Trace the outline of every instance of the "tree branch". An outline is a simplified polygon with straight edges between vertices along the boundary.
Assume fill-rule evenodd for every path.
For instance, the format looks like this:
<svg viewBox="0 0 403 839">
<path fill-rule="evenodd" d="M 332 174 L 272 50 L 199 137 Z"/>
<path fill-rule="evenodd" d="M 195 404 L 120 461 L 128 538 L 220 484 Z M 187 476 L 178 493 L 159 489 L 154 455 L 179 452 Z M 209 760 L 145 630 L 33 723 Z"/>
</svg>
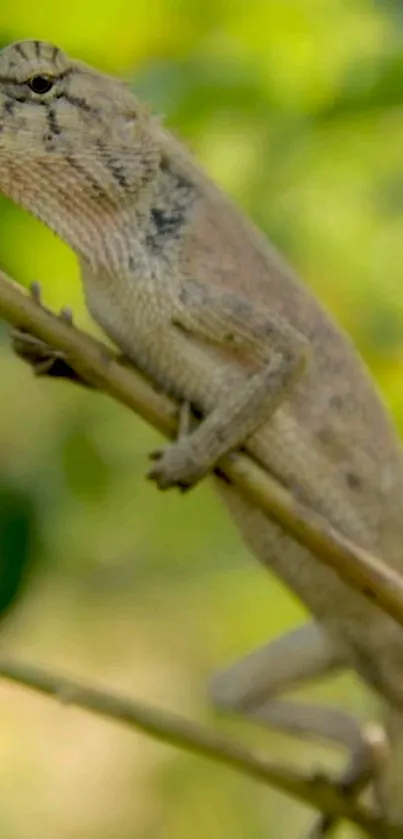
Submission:
<svg viewBox="0 0 403 839">
<path fill-rule="evenodd" d="M 403 827 L 388 825 L 378 818 L 371 808 L 347 800 L 329 779 L 315 775 L 308 775 L 272 761 L 262 760 L 242 745 L 217 734 L 208 729 L 169 712 L 159 710 L 155 707 L 83 684 L 74 683 L 65 678 L 25 663 L 0 660 L 0 676 L 41 693 L 58 699 L 64 704 L 73 705 L 101 716 L 111 721 L 122 723 L 142 731 L 163 742 L 227 766 L 295 798 L 305 804 L 337 818 L 344 818 L 356 824 L 370 836 L 376 839 L 403 839 Z"/>
<path fill-rule="evenodd" d="M 289 492 L 249 457 L 241 453 L 223 458 L 220 462 L 218 472 L 222 474 L 244 494 L 246 498 L 276 520 L 300 542 L 313 551 L 319 560 L 329 566 L 350 586 L 356 589 L 366 598 L 376 604 L 403 626 L 403 578 L 379 559 L 352 542 L 330 526 L 326 519 L 296 501 Z M 171 400 L 156 391 L 148 381 L 135 368 L 124 365 L 107 346 L 42 308 L 4 273 L 0 272 L 0 316 L 13 325 L 24 329 L 66 355 L 69 364 L 83 378 L 127 406 L 169 439 L 175 438 L 178 421 L 178 406 Z"/>
</svg>

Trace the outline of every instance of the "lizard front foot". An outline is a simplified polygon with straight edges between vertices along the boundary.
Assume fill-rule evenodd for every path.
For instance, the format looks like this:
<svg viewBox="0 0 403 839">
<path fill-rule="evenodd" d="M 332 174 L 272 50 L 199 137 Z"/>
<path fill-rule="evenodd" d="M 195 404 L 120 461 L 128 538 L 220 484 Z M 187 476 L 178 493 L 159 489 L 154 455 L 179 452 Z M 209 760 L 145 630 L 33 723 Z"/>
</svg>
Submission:
<svg viewBox="0 0 403 839">
<path fill-rule="evenodd" d="M 199 453 L 195 452 L 192 437 L 186 437 L 169 446 L 151 453 L 150 458 L 156 462 L 147 475 L 149 479 L 155 481 L 159 489 L 165 490 L 175 486 L 182 492 L 186 492 L 201 480 L 211 468 L 211 464 L 201 457 Z"/>
<path fill-rule="evenodd" d="M 12 348 L 16 355 L 21 359 L 30 365 L 34 372 L 38 376 L 49 375 L 53 377 L 66 377 L 68 372 L 64 372 L 68 365 L 62 352 L 54 349 L 41 340 L 21 329 L 14 328 L 11 333 Z"/>
<path fill-rule="evenodd" d="M 52 368 L 66 359 L 62 352 L 54 349 L 43 341 L 22 328 L 14 327 L 11 331 L 11 337 L 12 347 L 17 356 L 29 364 L 33 369 L 36 375 L 53 375 Z M 31 296 L 38 305 L 46 311 L 49 311 L 43 304 L 40 284 L 36 282 L 31 284 L 30 291 Z M 66 309 L 61 312 L 60 317 L 67 322 L 72 323 L 72 314 L 70 310 Z"/>
<path fill-rule="evenodd" d="M 12 349 L 18 357 L 30 365 L 36 376 L 48 376 L 73 380 L 87 385 L 71 367 L 64 353 L 52 347 L 45 342 L 23 329 L 16 327 L 10 330 Z M 30 290 L 32 297 L 38 305 L 46 311 L 51 312 L 42 303 L 40 283 L 32 283 Z M 71 310 L 65 306 L 60 313 L 59 318 L 67 323 L 73 323 L 73 316 Z"/>
</svg>

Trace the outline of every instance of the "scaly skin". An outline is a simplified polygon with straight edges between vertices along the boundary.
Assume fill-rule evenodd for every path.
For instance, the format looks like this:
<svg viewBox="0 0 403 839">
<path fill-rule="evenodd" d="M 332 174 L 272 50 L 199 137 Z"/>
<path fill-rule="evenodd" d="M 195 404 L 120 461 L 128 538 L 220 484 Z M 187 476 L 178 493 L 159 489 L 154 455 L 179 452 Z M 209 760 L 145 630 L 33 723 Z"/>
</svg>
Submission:
<svg viewBox="0 0 403 839">
<path fill-rule="evenodd" d="M 263 466 L 345 534 L 403 573 L 403 463 L 398 438 L 366 369 L 346 337 L 262 237 L 211 182 L 176 140 L 153 119 L 124 84 L 71 59 L 51 44 L 34 41 L 16 43 L 0 52 L 0 190 L 51 227 L 78 254 L 87 302 L 92 315 L 123 352 L 167 392 L 194 406 L 205 418 L 196 431 L 162 452 L 151 474 L 162 489 L 171 486 L 189 487 L 205 475 L 224 452 L 243 445 Z M 256 558 L 280 576 L 308 607 L 342 658 L 383 698 L 400 733 L 403 725 L 403 629 L 343 583 L 274 522 L 246 502 L 231 487 L 212 478 Z M 390 818 L 403 820 L 403 782 L 398 784 L 393 755 L 386 796 Z"/>
</svg>

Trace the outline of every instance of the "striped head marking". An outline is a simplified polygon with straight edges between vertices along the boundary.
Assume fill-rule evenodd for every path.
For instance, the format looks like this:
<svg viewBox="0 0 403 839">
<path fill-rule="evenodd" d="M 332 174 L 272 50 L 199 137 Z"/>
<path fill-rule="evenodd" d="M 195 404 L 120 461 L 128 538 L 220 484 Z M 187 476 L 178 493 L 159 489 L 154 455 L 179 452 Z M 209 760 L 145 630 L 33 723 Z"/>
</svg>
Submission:
<svg viewBox="0 0 403 839">
<path fill-rule="evenodd" d="M 107 214 L 111 215 L 147 188 L 158 168 L 159 152 L 153 139 L 152 120 L 124 83 L 70 58 L 53 44 L 33 40 L 14 43 L 0 52 L 0 191 L 42 219 L 74 247 L 79 249 L 79 244 L 70 234 L 74 218 L 85 226 Z M 70 230 L 65 230 L 67 217 Z"/>
</svg>

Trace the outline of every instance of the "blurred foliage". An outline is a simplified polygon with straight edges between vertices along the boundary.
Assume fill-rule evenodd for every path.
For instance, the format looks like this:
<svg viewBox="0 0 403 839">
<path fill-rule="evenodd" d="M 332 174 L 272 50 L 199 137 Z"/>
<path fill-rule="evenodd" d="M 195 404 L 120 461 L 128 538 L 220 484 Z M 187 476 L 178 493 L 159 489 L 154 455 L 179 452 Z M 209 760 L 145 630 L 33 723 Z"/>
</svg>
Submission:
<svg viewBox="0 0 403 839">
<path fill-rule="evenodd" d="M 29 495 L 25 495 L 11 486 L 2 487 L 0 486 L 0 616 L 6 615 L 8 609 L 12 607 L 17 596 L 21 595 L 28 571 L 32 571 L 30 561 L 34 547 L 35 531 L 35 520 L 34 499 Z"/>
<path fill-rule="evenodd" d="M 52 40 L 78 57 L 131 79 L 135 91 L 190 145 L 211 174 L 275 241 L 358 344 L 399 424 L 403 423 L 401 390 L 403 317 L 401 246 L 403 223 L 403 77 L 401 0 L 214 0 L 114 0 L 72 0 L 58 10 L 47 0 L 28 6 L 25 0 L 15 0 L 0 9 L 0 45 L 25 36 Z M 204 687 L 209 671 L 301 620 L 302 608 L 249 558 L 227 518 L 206 485 L 185 498 L 159 494 L 143 480 L 147 452 L 160 440 L 125 410 L 107 399 L 58 383 L 37 382 L 9 352 L 4 329 L 0 351 L 1 411 L 0 434 L 0 610 L 9 610 L 2 632 L 2 649 L 202 717 L 206 716 Z M 74 710 L 67 709 L 1 684 L 0 744 L 3 782 L 0 786 L 0 833 L 18 839 L 111 839 L 167 839 L 240 837 L 297 836 L 312 815 L 279 795 L 196 759 L 179 754 Z M 39 278 L 50 306 L 73 305 L 79 325 L 95 330 L 84 309 L 75 259 L 68 249 L 34 220 L 0 198 L 0 265 L 24 284 Z M 227 726 L 272 755 L 309 764 L 338 765 L 325 751 L 268 734 L 228 722 Z M 313 692 L 368 715 L 372 701 L 346 676 Z"/>
</svg>

